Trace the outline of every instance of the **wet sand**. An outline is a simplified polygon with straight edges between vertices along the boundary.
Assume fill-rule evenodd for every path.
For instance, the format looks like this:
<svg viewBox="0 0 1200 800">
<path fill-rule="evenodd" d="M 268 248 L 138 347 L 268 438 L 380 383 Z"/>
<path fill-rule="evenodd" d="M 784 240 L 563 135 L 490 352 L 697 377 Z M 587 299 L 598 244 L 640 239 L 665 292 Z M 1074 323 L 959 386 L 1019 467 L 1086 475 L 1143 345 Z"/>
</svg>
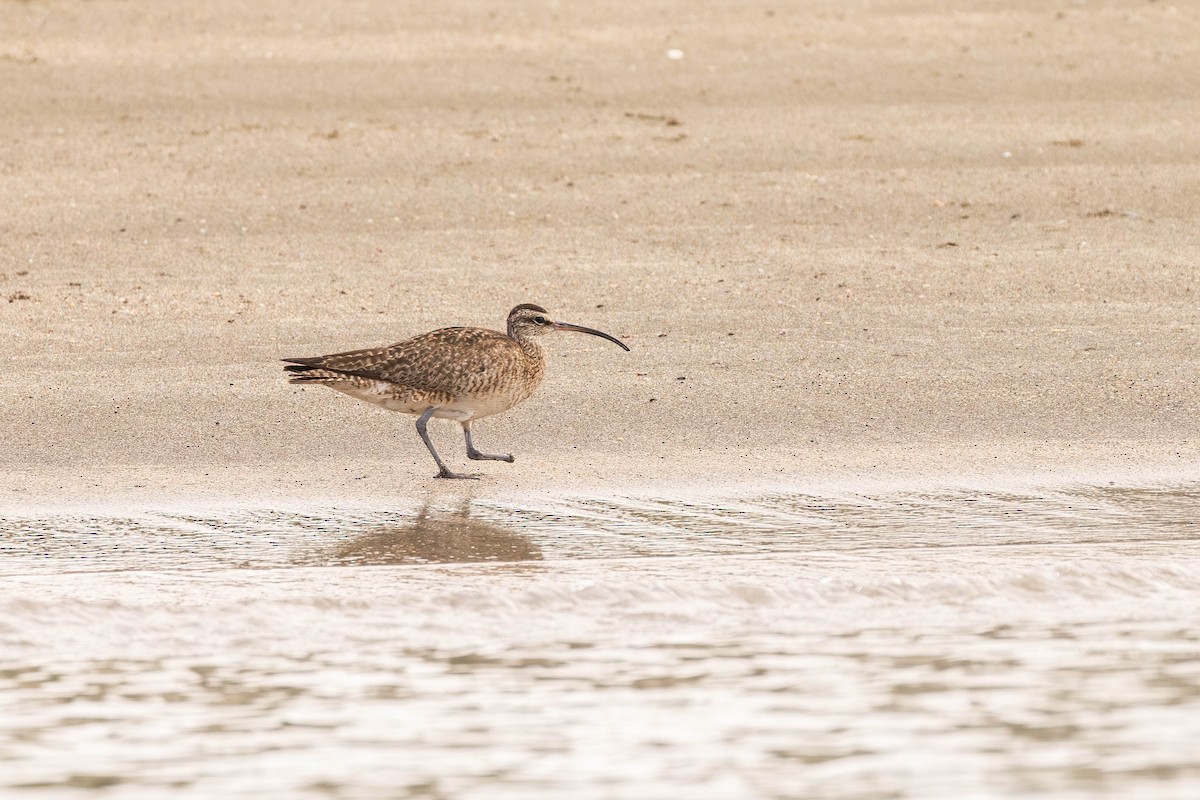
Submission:
<svg viewBox="0 0 1200 800">
<path fill-rule="evenodd" d="M 1101 8 L 1033 3 L 950 11 L 931 3 L 809 4 L 803 10 L 734 4 L 559 7 L 514 3 L 497 10 L 359 3 L 336 10 L 229 2 L 181 11 L 102 2 L 80 6 L 36 2 L 11 5 L 1 19 L 4 262 L 0 272 L 0 322 L 6 339 L 0 459 L 0 507 L 93 502 L 376 500 L 444 492 L 411 423 L 325 390 L 287 386 L 276 359 L 385 343 L 448 324 L 501 326 L 508 307 L 528 300 L 626 339 L 632 354 L 583 337 L 552 340 L 550 377 L 528 404 L 476 426 L 479 445 L 516 453 L 516 465 L 482 464 L 483 481 L 451 491 L 483 497 L 626 490 L 999 475 L 1176 477 L 1194 472 L 1200 447 L 1198 259 L 1197 56 L 1193 11 L 1167 4 L 1113 3 Z M 451 466 L 466 464 L 456 430 L 437 433 Z"/>
</svg>

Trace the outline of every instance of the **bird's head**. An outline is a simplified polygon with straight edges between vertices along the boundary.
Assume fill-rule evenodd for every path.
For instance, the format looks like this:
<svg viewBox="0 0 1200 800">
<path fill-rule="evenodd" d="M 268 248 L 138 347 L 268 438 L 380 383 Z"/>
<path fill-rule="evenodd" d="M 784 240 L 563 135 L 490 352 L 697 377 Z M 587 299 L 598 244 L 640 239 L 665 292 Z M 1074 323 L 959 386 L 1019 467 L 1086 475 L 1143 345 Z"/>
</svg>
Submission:
<svg viewBox="0 0 1200 800">
<path fill-rule="evenodd" d="M 629 347 L 615 337 L 597 330 L 569 323 L 556 321 L 551 318 L 544 308 L 533 304 L 522 304 L 513 308 L 508 315 L 507 330 L 509 336 L 518 340 L 536 337 L 555 331 L 571 331 L 589 334 L 606 339 L 629 351 Z"/>
</svg>

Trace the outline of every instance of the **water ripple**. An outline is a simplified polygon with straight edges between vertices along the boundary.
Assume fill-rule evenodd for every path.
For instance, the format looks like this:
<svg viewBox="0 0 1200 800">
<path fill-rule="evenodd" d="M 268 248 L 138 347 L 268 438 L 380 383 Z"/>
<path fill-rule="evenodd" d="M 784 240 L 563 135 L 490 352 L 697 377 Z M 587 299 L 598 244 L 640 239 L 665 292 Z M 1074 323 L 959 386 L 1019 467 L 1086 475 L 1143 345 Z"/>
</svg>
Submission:
<svg viewBox="0 0 1200 800">
<path fill-rule="evenodd" d="M 786 492 L 739 498 L 621 498 L 366 509 L 210 509 L 9 515 L 0 530 L 0 790 L 33 797 L 542 798 L 727 798 L 1192 796 L 1200 771 L 1193 752 L 1200 728 L 1200 486 L 811 495 Z"/>
</svg>

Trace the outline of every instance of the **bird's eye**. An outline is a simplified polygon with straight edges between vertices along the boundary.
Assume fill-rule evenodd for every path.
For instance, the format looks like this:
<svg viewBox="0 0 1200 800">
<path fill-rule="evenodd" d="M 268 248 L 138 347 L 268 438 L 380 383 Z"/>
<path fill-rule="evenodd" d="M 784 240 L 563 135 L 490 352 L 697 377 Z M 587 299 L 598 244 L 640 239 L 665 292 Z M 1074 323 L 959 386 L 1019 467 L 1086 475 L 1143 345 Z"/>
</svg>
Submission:
<svg viewBox="0 0 1200 800">
<path fill-rule="evenodd" d="M 539 325 L 545 325 L 547 321 L 545 317 L 541 316 L 537 316 L 533 318 L 534 322 Z"/>
</svg>

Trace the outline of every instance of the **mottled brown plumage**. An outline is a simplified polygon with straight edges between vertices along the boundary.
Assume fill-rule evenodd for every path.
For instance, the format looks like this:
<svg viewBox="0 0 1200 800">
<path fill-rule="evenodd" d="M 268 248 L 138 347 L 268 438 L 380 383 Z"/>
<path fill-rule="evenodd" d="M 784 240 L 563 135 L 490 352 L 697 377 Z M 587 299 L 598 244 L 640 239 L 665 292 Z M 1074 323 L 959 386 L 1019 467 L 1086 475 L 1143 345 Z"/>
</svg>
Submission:
<svg viewBox="0 0 1200 800">
<path fill-rule="evenodd" d="M 522 303 L 508 314 L 507 334 L 482 328 L 453 327 L 435 330 L 392 345 L 323 356 L 285 359 L 292 383 L 324 385 L 389 410 L 418 415 L 417 430 L 439 466 L 439 477 L 455 478 L 472 477 L 449 472 L 427 436 L 426 423 L 432 417 L 456 420 L 463 426 L 469 459 L 514 461 L 511 455 L 482 454 L 472 446 L 471 421 L 506 410 L 529 398 L 545 376 L 545 356 L 537 337 L 555 330 L 575 331 L 603 337 L 628 350 L 618 339 L 597 330 L 551 320 L 543 307 Z"/>
</svg>

